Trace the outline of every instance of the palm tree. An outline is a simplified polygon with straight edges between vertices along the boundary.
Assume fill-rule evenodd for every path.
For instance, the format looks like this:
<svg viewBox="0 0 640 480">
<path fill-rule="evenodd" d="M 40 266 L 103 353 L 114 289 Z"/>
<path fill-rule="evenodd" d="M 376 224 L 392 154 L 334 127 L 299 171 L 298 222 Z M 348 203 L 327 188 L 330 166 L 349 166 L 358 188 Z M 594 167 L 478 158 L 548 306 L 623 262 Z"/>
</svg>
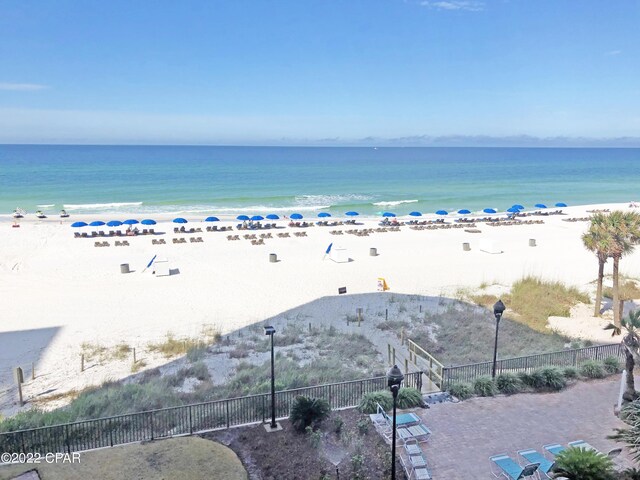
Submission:
<svg viewBox="0 0 640 480">
<path fill-rule="evenodd" d="M 625 349 L 626 388 L 623 397 L 624 403 L 628 403 L 640 397 L 640 394 L 635 390 L 634 377 L 633 372 L 636 362 L 640 362 L 640 310 L 630 312 L 627 318 L 621 320 L 621 327 L 611 323 L 605 327 L 605 330 L 613 330 L 612 336 L 621 335 L 623 328 L 625 334 L 622 339 L 621 343 Z"/>
<path fill-rule="evenodd" d="M 598 261 L 598 272 L 597 287 L 594 311 L 594 316 L 600 316 L 602 297 L 604 273 L 604 267 L 608 257 L 609 251 L 611 247 L 611 239 L 604 225 L 606 224 L 606 215 L 603 213 L 596 213 L 591 218 L 591 224 L 589 230 L 583 234 L 582 239 L 584 246 L 590 251 L 596 254 Z"/>
</svg>

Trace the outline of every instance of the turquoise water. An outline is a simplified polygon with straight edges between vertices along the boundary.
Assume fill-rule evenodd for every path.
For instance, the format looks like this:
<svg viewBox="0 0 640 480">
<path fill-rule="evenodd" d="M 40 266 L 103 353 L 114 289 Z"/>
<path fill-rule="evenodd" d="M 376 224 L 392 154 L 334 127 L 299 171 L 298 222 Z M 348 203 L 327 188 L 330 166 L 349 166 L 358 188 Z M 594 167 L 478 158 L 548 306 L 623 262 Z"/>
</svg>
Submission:
<svg viewBox="0 0 640 480">
<path fill-rule="evenodd" d="M 300 213 L 311 216 L 322 210 L 338 215 L 352 209 L 367 215 L 388 210 L 402 216 L 416 209 L 425 213 L 443 209 L 450 211 L 465 208 L 475 211 L 488 207 L 504 210 L 516 202 L 532 208 L 537 202 L 552 205 L 560 201 L 570 205 L 640 200 L 640 149 L 430 148 L 326 148 L 116 146 L 16 146 L 0 145 L 0 213 L 10 213 L 18 206 L 30 212 L 40 209 L 52 213 L 64 208 L 70 213 L 134 213 L 174 212 L 194 216 L 207 213 L 228 214 Z"/>
</svg>

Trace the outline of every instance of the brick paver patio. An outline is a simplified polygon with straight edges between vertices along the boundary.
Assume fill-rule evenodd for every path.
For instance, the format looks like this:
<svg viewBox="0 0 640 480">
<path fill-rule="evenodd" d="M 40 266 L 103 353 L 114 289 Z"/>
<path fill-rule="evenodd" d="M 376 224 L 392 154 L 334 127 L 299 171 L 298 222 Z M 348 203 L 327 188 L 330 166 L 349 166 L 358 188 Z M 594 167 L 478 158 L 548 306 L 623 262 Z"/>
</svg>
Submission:
<svg viewBox="0 0 640 480">
<path fill-rule="evenodd" d="M 581 382 L 559 393 L 527 394 L 489 398 L 474 398 L 456 404 L 448 403 L 434 405 L 430 409 L 417 412 L 433 433 L 428 442 L 422 444 L 432 475 L 434 479 L 491 479 L 489 456 L 501 453 L 507 453 L 522 464 L 527 463 L 515 453 L 519 450 L 532 447 L 543 453 L 542 445 L 552 443 L 566 443 L 580 439 L 585 440 L 599 450 L 605 452 L 623 445 L 606 438 L 617 427 L 625 426 L 613 413 L 613 406 L 617 399 L 620 377 L 616 375 L 604 380 Z M 629 458 L 626 449 L 621 457 L 630 466 Z"/>
</svg>

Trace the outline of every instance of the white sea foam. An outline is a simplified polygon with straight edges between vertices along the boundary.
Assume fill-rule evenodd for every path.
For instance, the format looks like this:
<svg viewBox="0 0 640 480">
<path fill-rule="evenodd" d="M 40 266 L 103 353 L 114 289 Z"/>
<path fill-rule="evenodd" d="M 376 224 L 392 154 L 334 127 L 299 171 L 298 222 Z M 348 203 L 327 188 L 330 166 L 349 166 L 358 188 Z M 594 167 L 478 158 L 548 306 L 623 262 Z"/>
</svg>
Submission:
<svg viewBox="0 0 640 480">
<path fill-rule="evenodd" d="M 380 206 L 393 206 L 410 203 L 416 203 L 420 201 L 416 199 L 411 199 L 413 200 L 407 200 L 389 201 L 385 201 L 377 202 L 373 203 L 373 205 Z"/>
<path fill-rule="evenodd" d="M 125 202 L 121 203 L 106 203 L 84 204 L 63 204 L 64 209 L 69 210 L 99 210 L 116 209 L 120 209 L 128 207 L 138 206 L 142 205 L 142 202 Z"/>
<path fill-rule="evenodd" d="M 36 206 L 39 208 L 50 208 L 55 206 L 55 204 L 40 204 Z"/>
<path fill-rule="evenodd" d="M 335 195 L 304 195 L 296 196 L 294 200 L 294 206 L 299 208 L 304 207 L 308 207 L 313 209 L 334 207 L 345 205 L 351 205 L 369 201 L 373 198 L 367 195 L 357 194 L 339 194 Z"/>
</svg>

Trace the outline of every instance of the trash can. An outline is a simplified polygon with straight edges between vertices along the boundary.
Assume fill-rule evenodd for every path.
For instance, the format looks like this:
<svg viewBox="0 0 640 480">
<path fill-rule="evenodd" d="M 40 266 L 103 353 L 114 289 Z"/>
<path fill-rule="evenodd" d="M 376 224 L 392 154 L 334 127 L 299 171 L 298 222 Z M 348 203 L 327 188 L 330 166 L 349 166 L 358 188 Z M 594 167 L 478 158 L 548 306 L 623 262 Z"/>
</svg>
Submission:
<svg viewBox="0 0 640 480">
<path fill-rule="evenodd" d="M 125 263 L 126 264 L 121 264 L 120 267 L 121 273 L 124 274 L 130 273 L 129 264 Z"/>
<path fill-rule="evenodd" d="M 531 247 L 535 247 L 536 245 L 536 239 L 529 239 L 529 246 Z"/>
<path fill-rule="evenodd" d="M 375 256 L 373 257 L 377 256 L 377 248 L 370 248 L 370 256 Z"/>
<path fill-rule="evenodd" d="M 269 259 L 270 263 L 277 263 L 277 255 L 275 253 L 271 253 L 270 255 L 269 253 Z"/>
<path fill-rule="evenodd" d="M 466 242 L 464 242 L 463 245 L 463 251 L 470 251 L 470 243 Z"/>
</svg>

